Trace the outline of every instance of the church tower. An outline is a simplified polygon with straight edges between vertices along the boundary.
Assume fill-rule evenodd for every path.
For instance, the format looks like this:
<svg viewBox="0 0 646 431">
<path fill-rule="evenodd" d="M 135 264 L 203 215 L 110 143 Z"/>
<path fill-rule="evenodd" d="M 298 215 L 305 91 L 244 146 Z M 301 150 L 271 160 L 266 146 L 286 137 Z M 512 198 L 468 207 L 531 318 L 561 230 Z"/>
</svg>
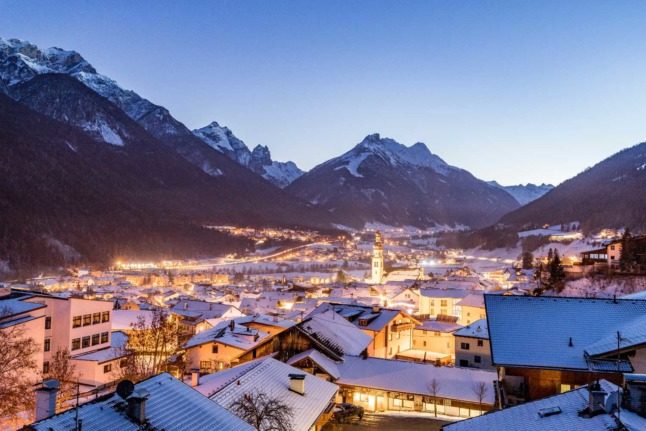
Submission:
<svg viewBox="0 0 646 431">
<path fill-rule="evenodd" d="M 371 282 L 375 284 L 379 284 L 383 282 L 384 276 L 384 265 L 383 246 L 383 242 L 381 233 L 378 230 L 375 235 L 375 240 L 373 248 L 372 265 L 372 273 Z"/>
</svg>

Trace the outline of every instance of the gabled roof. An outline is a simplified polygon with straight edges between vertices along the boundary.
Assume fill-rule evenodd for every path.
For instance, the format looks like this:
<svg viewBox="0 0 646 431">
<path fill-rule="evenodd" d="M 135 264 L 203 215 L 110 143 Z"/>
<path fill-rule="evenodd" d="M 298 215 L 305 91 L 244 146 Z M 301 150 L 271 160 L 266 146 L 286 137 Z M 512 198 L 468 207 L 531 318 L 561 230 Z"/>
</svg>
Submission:
<svg viewBox="0 0 646 431">
<path fill-rule="evenodd" d="M 310 335 L 315 337 L 319 340 L 331 343 L 340 348 L 345 354 L 358 355 L 372 342 L 372 338 L 331 309 L 326 311 L 316 314 L 300 323 L 298 326 Z"/>
<path fill-rule="evenodd" d="M 465 306 L 483 308 L 485 307 L 484 299 L 484 295 L 481 293 L 470 293 L 457 303 L 456 305 L 461 306 Z"/>
<path fill-rule="evenodd" d="M 293 409 L 292 425 L 294 430 L 308 430 L 325 410 L 333 399 L 338 389 L 336 385 L 302 371 L 289 365 L 276 360 L 268 356 L 232 368 L 202 377 L 196 389 L 227 409 L 243 395 L 256 392 L 263 392 L 273 398 L 277 398 L 288 405 Z M 290 374 L 305 374 L 304 386 L 305 390 L 304 396 L 290 390 Z"/>
<path fill-rule="evenodd" d="M 410 316 L 402 310 L 368 306 L 353 304 L 344 304 L 323 302 L 306 317 L 311 317 L 315 315 L 329 310 L 333 310 L 337 313 L 345 318 L 356 326 L 363 330 L 369 330 L 377 332 L 381 330 L 386 326 L 401 313 L 407 316 L 414 322 L 418 322 L 416 319 Z M 367 325 L 360 325 L 359 321 L 365 321 Z"/>
<path fill-rule="evenodd" d="M 341 376 L 336 382 L 340 384 L 364 387 L 406 393 L 411 393 L 432 396 L 430 385 L 434 378 L 438 383 L 438 397 L 471 402 L 479 402 L 474 390 L 477 384 L 484 383 L 488 389 L 483 402 L 490 405 L 494 403 L 493 381 L 498 378 L 495 372 L 467 368 L 451 367 L 437 367 L 433 365 L 406 361 L 375 358 L 369 357 L 365 359 L 354 356 L 345 356 L 343 362 L 337 365 Z"/>
<path fill-rule="evenodd" d="M 224 321 L 219 324 L 195 335 L 184 345 L 184 348 L 190 348 L 204 344 L 217 342 L 224 345 L 228 345 L 242 350 L 247 351 L 266 341 L 271 337 L 269 333 L 237 324 L 235 321 Z M 235 322 L 232 330 L 230 326 L 230 322 Z"/>
<path fill-rule="evenodd" d="M 583 417 L 578 414 L 588 406 L 588 388 L 585 386 L 574 390 L 553 396 L 501 410 L 491 412 L 481 416 L 446 425 L 441 430 L 446 431 L 472 431 L 491 430 L 524 431 L 604 431 L 620 429 L 614 415 L 604 413 L 591 417 Z M 620 416 L 625 425 L 637 427 L 626 428 L 632 430 L 646 429 L 646 420 L 630 412 L 622 410 Z M 608 381 L 600 380 L 601 388 L 610 394 L 616 393 L 617 387 Z M 549 411 L 556 413 L 544 415 Z"/>
<path fill-rule="evenodd" d="M 306 358 L 309 359 L 315 363 L 328 374 L 334 379 L 338 379 L 340 375 L 337 365 L 338 362 L 331 359 L 329 357 L 315 349 L 310 349 L 294 356 L 287 361 L 288 365 L 293 365 L 297 364 Z"/>
<path fill-rule="evenodd" d="M 608 299 L 485 295 L 485 299 L 493 362 L 497 365 L 560 369 L 589 370 L 587 357 L 596 356 L 612 349 L 611 342 L 614 336 L 615 349 L 617 332 L 624 333 L 627 340 L 626 346 L 632 343 L 642 343 L 645 338 L 639 334 L 644 327 L 644 316 L 646 312 L 646 301 L 618 299 Z"/>
<path fill-rule="evenodd" d="M 163 373 L 134 385 L 136 390 L 146 390 L 149 394 L 146 404 L 146 416 L 151 429 L 171 431 L 188 431 L 214 429 L 226 431 L 252 431 L 254 428 L 197 391 L 166 373 Z M 142 429 L 140 424 L 136 423 L 125 414 L 126 401 L 116 394 L 112 394 L 82 405 L 78 409 L 78 414 L 83 424 L 83 431 L 137 431 Z M 37 431 L 64 430 L 74 430 L 76 410 L 72 409 L 60 414 L 33 424 L 32 428 Z"/>
</svg>

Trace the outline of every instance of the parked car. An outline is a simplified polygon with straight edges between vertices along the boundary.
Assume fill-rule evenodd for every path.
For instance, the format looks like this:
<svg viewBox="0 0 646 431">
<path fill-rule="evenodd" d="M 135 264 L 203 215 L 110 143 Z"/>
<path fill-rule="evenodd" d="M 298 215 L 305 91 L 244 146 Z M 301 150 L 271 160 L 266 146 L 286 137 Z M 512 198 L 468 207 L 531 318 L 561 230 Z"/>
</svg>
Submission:
<svg viewBox="0 0 646 431">
<path fill-rule="evenodd" d="M 355 421 L 359 421 L 363 418 L 364 412 L 363 407 L 354 405 L 350 403 L 337 403 L 333 410 L 333 420 L 338 423 L 346 423 Z"/>
</svg>

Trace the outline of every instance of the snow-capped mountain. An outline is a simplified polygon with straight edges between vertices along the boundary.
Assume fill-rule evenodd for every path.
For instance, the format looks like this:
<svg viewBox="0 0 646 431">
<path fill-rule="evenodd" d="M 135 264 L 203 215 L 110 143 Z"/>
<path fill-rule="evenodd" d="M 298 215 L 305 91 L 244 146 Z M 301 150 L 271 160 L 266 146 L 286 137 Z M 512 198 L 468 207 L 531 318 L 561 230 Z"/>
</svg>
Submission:
<svg viewBox="0 0 646 431">
<path fill-rule="evenodd" d="M 424 143 L 420 143 L 407 147 L 389 138 L 381 138 L 377 133 L 368 136 L 351 150 L 316 167 L 292 183 L 287 190 L 327 209 L 342 223 L 360 226 L 368 222 L 377 222 L 393 225 L 410 225 L 424 227 L 439 225 L 483 226 L 496 220 L 505 213 L 519 206 L 511 195 L 476 178 L 467 171 L 449 165 L 438 156 L 431 153 Z"/>
<path fill-rule="evenodd" d="M 199 129 L 193 130 L 194 134 L 208 145 L 224 154 L 233 160 L 246 167 L 281 188 L 285 187 L 304 173 L 292 162 L 278 162 L 272 160 L 269 150 L 266 146 L 256 146 L 251 152 L 244 142 L 235 136 L 229 128 L 221 126 L 216 122 L 213 122 L 208 125 Z"/>
<path fill-rule="evenodd" d="M 635 231 L 646 231 L 646 156 L 646 143 L 642 143 L 621 151 L 602 161 L 572 178 L 560 184 L 540 198 L 504 216 L 501 222 L 518 228 L 548 224 L 553 225 L 579 220 L 585 232 L 603 228 L 615 228 L 628 227 Z"/>
<path fill-rule="evenodd" d="M 539 185 L 528 183 L 524 185 L 521 184 L 509 186 L 504 186 L 495 181 L 489 181 L 490 185 L 494 186 L 506 191 L 514 197 L 521 206 L 529 203 L 541 197 L 554 188 L 553 185 L 544 183 Z"/>
</svg>

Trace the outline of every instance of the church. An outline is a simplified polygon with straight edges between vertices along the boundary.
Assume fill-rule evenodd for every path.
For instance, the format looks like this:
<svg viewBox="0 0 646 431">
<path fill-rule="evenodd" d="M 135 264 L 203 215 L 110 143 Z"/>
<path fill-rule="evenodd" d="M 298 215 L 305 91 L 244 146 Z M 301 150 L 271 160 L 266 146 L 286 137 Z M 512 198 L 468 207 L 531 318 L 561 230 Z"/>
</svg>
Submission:
<svg viewBox="0 0 646 431">
<path fill-rule="evenodd" d="M 383 237 L 380 231 L 375 232 L 375 238 L 373 248 L 371 270 L 371 275 L 367 280 L 368 283 L 373 284 L 386 284 L 390 282 L 413 280 L 422 280 L 424 276 L 422 267 L 397 269 L 386 273 L 384 263 L 384 242 Z"/>
</svg>

